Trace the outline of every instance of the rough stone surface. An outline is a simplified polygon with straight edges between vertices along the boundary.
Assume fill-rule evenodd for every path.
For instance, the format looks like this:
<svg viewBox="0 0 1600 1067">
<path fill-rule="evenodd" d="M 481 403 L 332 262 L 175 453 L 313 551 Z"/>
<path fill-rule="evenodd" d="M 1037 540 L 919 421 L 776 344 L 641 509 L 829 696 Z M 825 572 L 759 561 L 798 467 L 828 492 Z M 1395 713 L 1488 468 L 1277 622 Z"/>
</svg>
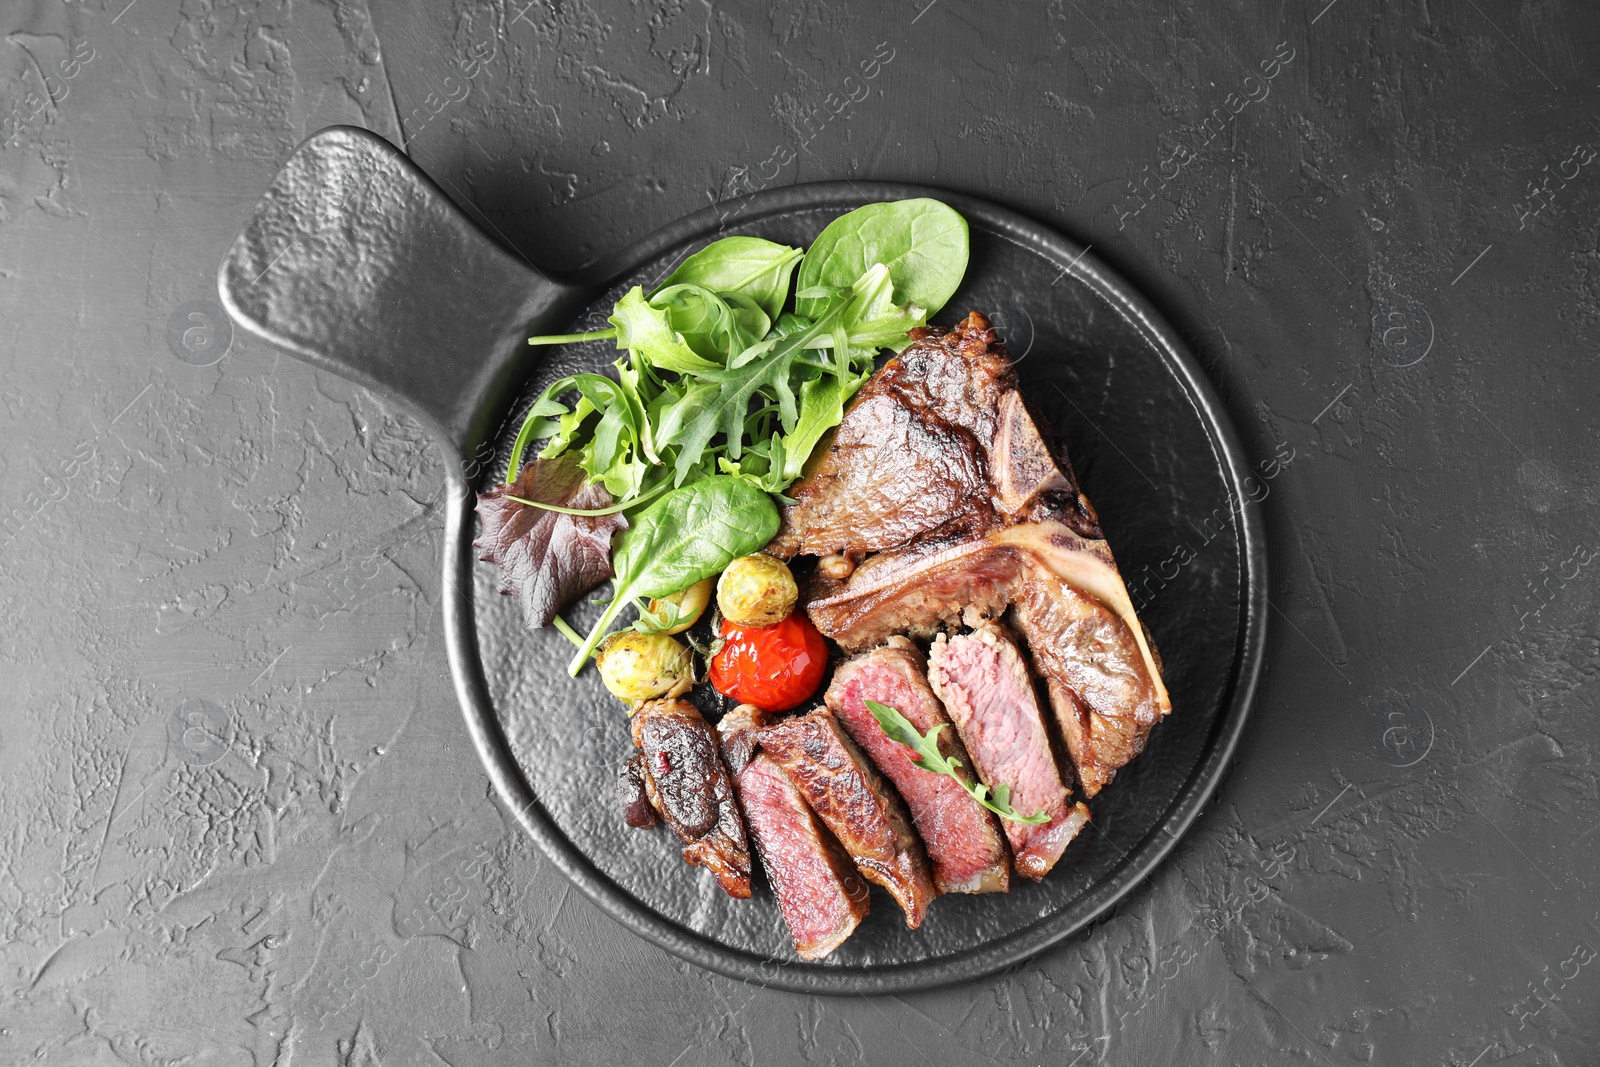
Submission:
<svg viewBox="0 0 1600 1067">
<path fill-rule="evenodd" d="M 1600 21 L 1586 4 L 1536 1 L 1169 5 L 1053 2 L 1004 11 L 968 0 L 860 5 L 348 0 L 39 0 L 0 8 L 0 611 L 0 1062 L 48 1064 L 1242 1064 L 1585 1064 L 1600 1043 L 1595 687 L 1600 668 L 1595 333 L 1600 324 Z M 708 975 L 629 935 L 568 889 L 492 797 L 455 705 L 438 628 L 441 462 L 415 423 L 365 392 L 237 335 L 219 363 L 223 323 L 207 319 L 217 259 L 285 155 L 303 136 L 328 123 L 360 123 L 398 142 L 486 227 L 546 267 L 576 267 L 694 209 L 749 188 L 839 176 L 918 180 L 1010 203 L 1082 239 L 1158 301 L 1198 350 L 1263 465 L 1275 582 L 1268 670 L 1250 734 L 1214 807 L 1146 886 L 1097 928 L 1022 968 L 961 988 L 870 1001 L 801 998 Z"/>
</svg>

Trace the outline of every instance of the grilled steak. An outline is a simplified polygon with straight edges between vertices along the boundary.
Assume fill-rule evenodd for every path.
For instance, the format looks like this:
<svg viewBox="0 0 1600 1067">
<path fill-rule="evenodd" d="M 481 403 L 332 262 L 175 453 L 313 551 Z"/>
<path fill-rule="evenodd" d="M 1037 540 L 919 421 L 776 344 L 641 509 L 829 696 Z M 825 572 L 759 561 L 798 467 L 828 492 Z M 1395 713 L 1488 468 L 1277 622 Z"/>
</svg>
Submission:
<svg viewBox="0 0 1600 1067">
<path fill-rule="evenodd" d="M 1037 668 L 1046 679 L 1054 712 L 1086 796 L 1093 797 L 1129 762 L 1143 750 L 1150 731 L 1170 707 L 1160 678 L 1159 667 L 1129 604 L 1123 615 L 1111 610 L 1112 592 L 1127 597 L 1119 581 L 1103 600 L 1087 594 L 1091 586 L 1065 580 L 1049 565 L 1052 555 L 1043 552 L 1029 560 L 1033 577 L 1013 588 L 1015 620 Z"/>
<path fill-rule="evenodd" d="M 848 550 L 863 552 L 895 547 L 934 530 L 953 535 L 987 526 L 989 515 L 974 513 L 974 503 L 986 505 L 988 493 L 982 453 L 970 438 L 924 419 L 896 397 L 864 395 L 873 385 L 869 382 L 852 408 L 850 420 L 840 425 L 814 474 L 798 484 L 797 504 L 784 508 L 784 525 L 765 551 L 786 559 L 798 554 L 823 555 Z"/>
<path fill-rule="evenodd" d="M 1150 729 L 1171 708 L 1156 659 L 1103 542 L 1087 542 L 1059 522 L 1038 522 L 1003 527 L 980 540 L 921 547 L 870 557 L 844 582 L 813 581 L 808 588 L 807 612 L 821 631 L 849 651 L 873 645 L 900 631 L 928 635 L 959 622 L 972 626 L 1015 604 L 1016 623 L 1049 686 L 1051 701 L 1085 794 L 1091 798 L 1114 777 L 1115 771 L 1141 752 Z"/>
<path fill-rule="evenodd" d="M 722 758 L 729 771 L 736 776 L 748 765 L 758 752 L 760 732 L 772 724 L 776 717 L 770 712 L 751 704 L 740 704 L 725 714 L 717 724 L 717 731 Z"/>
<path fill-rule="evenodd" d="M 684 700 L 660 699 L 641 704 L 632 717 L 632 736 L 643 757 L 644 784 L 649 801 L 682 841 L 685 862 L 711 870 L 730 897 L 750 897 L 750 855 L 730 776 L 719 755 L 716 735 L 693 705 Z"/>
<path fill-rule="evenodd" d="M 811 459 L 807 476 L 790 491 L 797 503 L 784 508 L 782 527 L 767 551 L 781 557 L 875 551 L 896 547 L 935 531 L 950 537 L 984 528 L 993 520 L 986 507 L 990 495 L 984 459 L 994 435 L 994 411 L 1012 375 L 1002 355 L 967 343 L 968 334 L 958 328 L 945 343 L 918 341 L 888 363 L 860 389 L 845 420 L 837 427 L 827 448 Z M 952 376 L 942 355 L 948 351 L 970 353 L 971 366 Z"/>
<path fill-rule="evenodd" d="M 760 733 L 761 747 L 788 775 L 812 809 L 834 834 L 866 879 L 885 888 L 904 910 L 907 928 L 919 927 L 935 892 L 922 844 L 914 832 L 904 805 L 826 709 L 819 709 L 805 715 L 784 720 Z"/>
<path fill-rule="evenodd" d="M 890 637 L 886 646 L 852 659 L 836 670 L 825 700 L 845 728 L 900 793 L 927 848 L 935 884 L 940 893 L 1008 892 L 1010 867 L 1006 846 L 993 816 L 947 776 L 920 768 L 910 749 L 887 736 L 864 703 L 870 699 L 897 709 L 921 734 L 950 721 L 927 683 L 924 655 L 904 637 Z M 964 772 L 972 764 L 954 730 L 946 729 L 939 734 L 940 751 L 962 763 Z"/>
<path fill-rule="evenodd" d="M 1082 804 L 1071 805 L 1053 756 L 1031 677 L 1019 651 L 998 623 L 984 622 L 972 634 L 936 638 L 930 656 L 930 682 L 948 710 L 973 757 L 980 778 L 995 791 L 1003 784 L 1010 787 L 1010 801 L 1015 811 L 1028 816 L 1042 810 L 1050 815 L 1050 822 L 1035 825 L 1001 820 L 1014 854 L 1017 873 L 1038 880 L 1052 869 L 1065 848 L 1088 820 L 1088 809 Z"/>
<path fill-rule="evenodd" d="M 868 912 L 871 900 L 867 885 L 830 831 L 818 820 L 786 773 L 758 750 L 759 735 L 774 719 L 770 713 L 745 703 L 724 715 L 717 728 L 724 760 L 733 773 L 736 790 L 754 842 L 799 956 L 807 960 L 822 959 L 847 939 Z"/>
<path fill-rule="evenodd" d="M 821 631 L 850 652 L 871 648 L 897 632 L 929 636 L 959 622 L 971 627 L 1016 605 L 1016 621 L 1049 685 L 1051 700 L 1086 795 L 1093 797 L 1143 747 L 1150 728 L 1171 710 L 1158 662 L 1093 512 L 1047 425 L 1024 402 L 987 321 L 975 312 L 953 331 L 928 330 L 865 385 L 815 469 L 789 491 L 797 503 L 785 509 L 783 526 L 769 552 L 872 554 L 843 581 L 817 574 L 805 589 L 806 610 Z M 921 437 L 896 437 L 883 427 L 915 424 Z M 981 459 L 982 482 L 973 482 L 967 458 Z M 930 484 L 937 505 L 917 503 Z"/>
<path fill-rule="evenodd" d="M 1018 394 L 1016 376 L 986 319 L 975 311 L 950 332 L 929 327 L 912 331 L 917 340 L 864 384 L 827 447 L 815 454 L 803 479 L 788 491 L 796 502 L 784 508 L 781 530 L 766 551 L 785 559 L 797 554 L 867 553 L 903 546 L 924 537 L 955 538 L 980 532 L 998 523 L 1026 519 L 1042 504 L 1087 538 L 1101 537 L 1093 511 L 1078 493 L 1068 465 L 1059 461 L 1055 442 Z"/>
<path fill-rule="evenodd" d="M 643 755 L 637 752 L 624 763 L 619 772 L 617 783 L 617 796 L 624 809 L 625 822 L 632 827 L 648 829 L 654 827 L 659 821 L 658 814 L 651 803 L 645 784 L 646 778 Z"/>
<path fill-rule="evenodd" d="M 799 957 L 808 960 L 823 959 L 848 938 L 868 912 L 871 901 L 867 885 L 838 841 L 813 813 L 788 775 L 766 755 L 758 754 L 736 777 L 737 787 L 755 842 Z"/>
</svg>

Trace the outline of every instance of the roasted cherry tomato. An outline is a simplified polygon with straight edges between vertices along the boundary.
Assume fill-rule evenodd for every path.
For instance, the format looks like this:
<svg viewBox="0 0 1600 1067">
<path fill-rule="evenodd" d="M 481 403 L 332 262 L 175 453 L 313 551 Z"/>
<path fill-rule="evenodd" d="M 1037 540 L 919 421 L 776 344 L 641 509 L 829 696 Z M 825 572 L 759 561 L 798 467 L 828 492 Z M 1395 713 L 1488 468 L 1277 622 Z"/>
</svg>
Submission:
<svg viewBox="0 0 1600 1067">
<path fill-rule="evenodd" d="M 799 705 L 815 693 L 822 679 L 828 659 L 823 637 L 802 611 L 795 610 L 778 623 L 761 627 L 744 627 L 724 620 L 720 630 L 725 643 L 710 661 L 710 681 L 719 692 L 738 702 L 752 704 L 769 711 L 786 711 Z"/>
</svg>

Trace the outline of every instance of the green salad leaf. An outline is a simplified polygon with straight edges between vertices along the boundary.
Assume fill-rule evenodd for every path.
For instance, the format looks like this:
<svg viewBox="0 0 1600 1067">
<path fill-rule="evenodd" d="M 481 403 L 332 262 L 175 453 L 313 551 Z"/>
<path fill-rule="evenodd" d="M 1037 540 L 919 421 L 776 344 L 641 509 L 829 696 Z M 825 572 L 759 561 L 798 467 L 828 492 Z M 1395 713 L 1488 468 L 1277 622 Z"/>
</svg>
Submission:
<svg viewBox="0 0 1600 1067">
<path fill-rule="evenodd" d="M 723 295 L 732 294 L 748 298 L 764 310 L 770 321 L 777 319 L 787 299 L 791 276 L 804 253 L 800 249 L 749 236 L 733 236 L 716 241 L 689 257 L 675 269 L 663 284 L 663 288 L 679 284 L 694 284 Z"/>
<path fill-rule="evenodd" d="M 717 293 L 696 284 L 675 284 L 657 291 L 650 299 L 651 305 L 665 310 L 673 327 L 692 349 L 716 367 L 722 366 L 729 354 L 741 351 L 765 337 L 771 327 L 771 317 L 749 297 L 736 293 Z"/>
<path fill-rule="evenodd" d="M 1010 786 L 1003 783 L 995 785 L 991 796 L 988 785 L 973 782 L 958 772 L 964 765 L 958 760 L 945 757 L 938 745 L 938 735 L 950 725 L 942 722 L 924 735 L 896 709 L 873 700 L 866 700 L 865 705 L 889 738 L 912 749 L 919 768 L 934 773 L 946 775 L 956 782 L 981 805 L 1001 818 L 1024 824 L 1035 825 L 1050 822 L 1050 816 L 1043 809 L 1031 816 L 1023 816 L 1010 805 Z"/>
<path fill-rule="evenodd" d="M 685 326 L 691 323 L 704 332 L 704 308 L 687 309 L 682 303 L 676 308 L 660 306 L 645 297 L 641 287 L 635 286 L 620 299 L 609 319 L 615 325 L 617 346 L 638 353 L 644 360 L 657 369 L 686 373 L 715 369 L 719 364 L 700 355 L 680 330 L 673 313 L 676 309 Z"/>
<path fill-rule="evenodd" d="M 871 204 L 845 214 L 828 225 L 808 249 L 800 268 L 797 284 L 802 293 L 813 288 L 847 286 L 873 264 L 887 265 L 893 282 L 895 302 L 916 304 L 932 315 L 942 308 L 960 285 L 968 262 L 969 233 L 965 218 L 940 201 L 924 198 Z M 820 314 L 823 298 L 800 295 L 795 310 L 810 317 Z"/>
<path fill-rule="evenodd" d="M 595 649 L 620 610 L 635 598 L 663 598 L 721 572 L 732 560 L 760 549 L 775 535 L 780 521 L 777 507 L 767 493 L 736 477 L 709 475 L 663 495 L 630 520 L 630 526 L 616 542 L 611 560 L 614 574 L 612 599 L 568 668 L 575 676 Z"/>
</svg>

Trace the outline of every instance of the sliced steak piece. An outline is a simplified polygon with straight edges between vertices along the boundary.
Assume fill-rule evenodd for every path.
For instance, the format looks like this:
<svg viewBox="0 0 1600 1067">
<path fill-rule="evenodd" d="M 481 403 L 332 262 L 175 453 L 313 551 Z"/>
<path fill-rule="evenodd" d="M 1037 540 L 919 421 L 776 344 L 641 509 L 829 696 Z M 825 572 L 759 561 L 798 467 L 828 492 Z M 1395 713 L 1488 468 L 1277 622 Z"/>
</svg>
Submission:
<svg viewBox="0 0 1600 1067">
<path fill-rule="evenodd" d="M 826 708 L 803 715 L 785 720 L 761 732 L 761 747 L 789 776 L 810 806 L 837 838 L 864 877 L 887 890 L 904 910 L 907 928 L 919 927 L 936 892 L 922 844 L 916 835 L 904 805 Z"/>
<path fill-rule="evenodd" d="M 999 528 L 980 540 L 879 554 L 866 560 L 843 583 L 817 579 L 808 584 L 806 610 L 820 631 L 849 651 L 872 647 L 898 631 L 929 635 L 958 621 L 972 627 L 1016 604 L 1017 622 L 1038 669 L 1048 680 L 1053 705 L 1086 796 L 1092 797 L 1142 748 L 1151 728 L 1171 709 L 1160 666 L 1104 541 L 1086 540 L 1062 523 L 1044 520 Z"/>
<path fill-rule="evenodd" d="M 682 841 L 685 862 L 711 870 L 730 897 L 750 897 L 750 855 L 731 777 L 721 759 L 715 734 L 692 703 L 679 699 L 658 699 L 641 704 L 632 717 L 632 738 L 643 755 L 644 785 L 652 805 Z"/>
<path fill-rule="evenodd" d="M 624 764 L 619 773 L 617 783 L 617 796 L 623 807 L 625 820 L 631 827 L 647 829 L 654 827 L 659 821 L 658 815 L 650 800 L 646 787 L 646 778 L 643 755 L 637 751 Z"/>
<path fill-rule="evenodd" d="M 1051 703 L 1085 795 L 1091 798 L 1114 779 L 1116 772 L 1143 751 L 1149 732 L 1171 708 L 1157 668 L 1149 667 L 1155 653 L 1145 644 L 1137 619 L 1116 614 L 1101 601 L 1086 595 L 1045 566 L 1030 566 L 1031 577 L 1014 589 L 1015 620 L 1038 670 L 1047 680 Z M 1142 649 L 1152 657 L 1145 661 L 1133 653 Z"/>
<path fill-rule="evenodd" d="M 724 760 L 734 776 L 735 785 L 750 831 L 798 954 L 807 961 L 824 958 L 848 937 L 869 911 L 870 897 L 867 885 L 833 835 L 816 817 L 786 773 L 758 750 L 760 732 L 773 722 L 775 716 L 753 705 L 742 704 L 723 716 L 717 728 Z"/>
<path fill-rule="evenodd" d="M 878 646 L 897 633 L 929 638 L 949 627 L 965 623 L 970 626 L 1004 612 L 1022 564 L 1017 550 L 985 539 L 930 543 L 868 557 L 842 582 L 814 574 L 802 591 L 802 603 L 813 623 L 847 653 L 856 653 Z"/>
<path fill-rule="evenodd" d="M 1036 880 L 1048 873 L 1089 818 L 1086 806 L 1069 804 L 1068 793 L 1051 752 L 1049 739 L 1028 668 L 1015 645 L 1000 625 L 988 621 L 969 634 L 936 638 L 930 656 L 930 679 L 972 755 L 981 778 L 993 791 L 1003 784 L 1010 787 L 1010 803 L 1019 814 L 1032 815 L 1041 810 L 1051 815 L 1048 823 L 1033 825 L 1007 820 L 1001 820 L 1013 850 L 1016 871 Z"/>
<path fill-rule="evenodd" d="M 935 885 L 941 893 L 1008 892 L 1010 865 L 1006 844 L 994 817 L 948 776 L 921 769 L 909 748 L 887 737 L 864 702 L 870 699 L 897 709 L 922 734 L 950 721 L 926 680 L 924 656 L 908 639 L 891 636 L 886 646 L 857 657 L 837 668 L 825 698 L 835 715 L 883 774 L 890 779 L 906 803 L 929 855 Z M 964 776 L 972 764 L 955 731 L 947 728 L 939 734 L 941 752 L 961 762 Z"/>
<path fill-rule="evenodd" d="M 823 959 L 848 938 L 868 912 L 871 898 L 866 883 L 832 833 L 818 820 L 787 773 L 764 754 L 758 754 L 736 776 L 737 789 L 754 839 L 798 955 L 805 960 Z"/>
</svg>

